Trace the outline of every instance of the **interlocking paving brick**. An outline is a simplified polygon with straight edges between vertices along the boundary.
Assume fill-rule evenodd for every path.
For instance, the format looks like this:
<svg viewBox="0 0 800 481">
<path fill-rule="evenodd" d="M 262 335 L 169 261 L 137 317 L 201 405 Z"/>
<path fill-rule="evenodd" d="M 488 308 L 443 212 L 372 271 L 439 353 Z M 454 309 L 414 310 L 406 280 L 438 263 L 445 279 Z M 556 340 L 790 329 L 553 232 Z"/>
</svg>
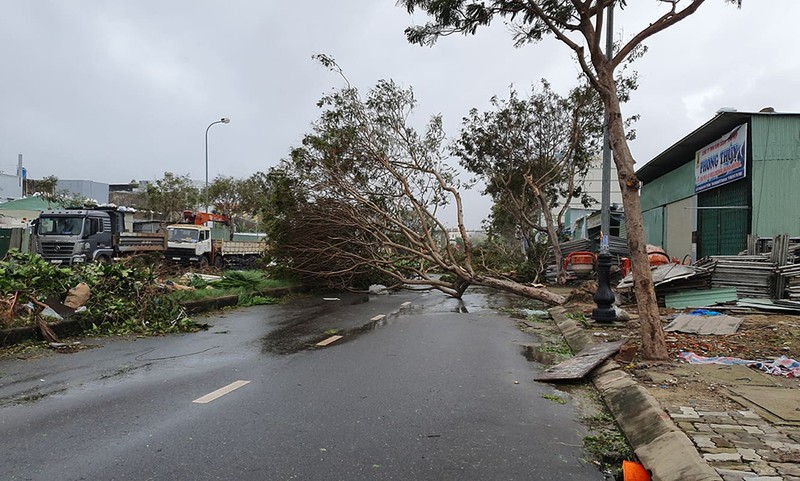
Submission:
<svg viewBox="0 0 800 481">
<path fill-rule="evenodd" d="M 723 424 L 711 423 L 710 426 L 717 432 L 745 432 L 744 427 L 736 424 Z"/>
<path fill-rule="evenodd" d="M 702 410 L 681 406 L 668 409 L 669 414 L 673 419 L 678 427 L 691 438 L 702 458 L 712 465 L 724 481 L 800 481 L 800 426 L 774 426 L 751 410 L 742 410 L 727 412 Z"/>
<path fill-rule="evenodd" d="M 711 436 L 703 435 L 694 435 L 690 437 L 694 443 L 698 448 L 716 448 L 717 446 L 712 440 Z"/>
<path fill-rule="evenodd" d="M 726 452 L 721 452 L 719 453 L 709 453 L 703 454 L 703 459 L 709 462 L 716 462 L 737 461 L 741 461 L 742 459 L 740 454 L 735 452 L 734 453 Z"/>
<path fill-rule="evenodd" d="M 771 466 L 767 463 L 762 461 L 763 462 L 750 463 L 750 468 L 757 474 L 761 476 L 770 476 L 778 474 L 777 470 Z"/>
<path fill-rule="evenodd" d="M 779 474 L 783 475 L 796 476 L 800 477 L 800 464 L 792 463 L 774 463 L 773 465 L 777 470 Z"/>
<path fill-rule="evenodd" d="M 754 449 L 746 449 L 740 448 L 736 450 L 741 456 L 743 461 L 748 462 L 756 462 L 761 460 L 761 458 Z"/>
</svg>

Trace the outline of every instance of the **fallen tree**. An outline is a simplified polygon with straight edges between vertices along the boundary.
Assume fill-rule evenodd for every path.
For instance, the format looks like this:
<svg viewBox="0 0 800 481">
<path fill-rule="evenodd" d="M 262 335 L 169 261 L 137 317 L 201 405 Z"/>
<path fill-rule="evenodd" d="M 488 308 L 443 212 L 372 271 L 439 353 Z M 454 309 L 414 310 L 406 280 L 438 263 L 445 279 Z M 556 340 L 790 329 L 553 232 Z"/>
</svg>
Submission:
<svg viewBox="0 0 800 481">
<path fill-rule="evenodd" d="M 468 287 L 474 285 L 491 287 L 553 304 L 562 304 L 564 298 L 545 289 L 521 284 L 477 265 L 473 245 L 464 222 L 464 210 L 457 173 L 448 163 L 441 117 L 433 116 L 422 134 L 408 124 L 416 104 L 412 90 L 401 88 L 391 81 L 381 81 L 362 98 L 356 88 L 348 85 L 325 96 L 318 102 L 323 111 L 312 132 L 305 136 L 300 147 L 293 149 L 291 156 L 269 174 L 275 192 L 281 191 L 281 209 L 265 206 L 264 217 L 274 219 L 267 224 L 271 242 L 269 254 L 276 263 L 308 281 L 323 282 L 332 287 L 354 287 L 379 280 L 401 285 L 429 286 L 454 297 L 461 297 Z M 456 227 L 449 230 L 440 218 L 443 209 L 449 205 L 455 210 Z M 328 56 L 317 56 L 324 65 L 341 74 L 339 67 Z"/>
</svg>

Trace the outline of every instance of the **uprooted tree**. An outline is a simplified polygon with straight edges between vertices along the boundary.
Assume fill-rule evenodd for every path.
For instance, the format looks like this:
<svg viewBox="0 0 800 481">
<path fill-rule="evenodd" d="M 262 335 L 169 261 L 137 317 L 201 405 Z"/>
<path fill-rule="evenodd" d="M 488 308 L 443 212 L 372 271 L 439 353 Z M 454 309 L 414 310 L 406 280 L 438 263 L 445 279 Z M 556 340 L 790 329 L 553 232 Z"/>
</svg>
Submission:
<svg viewBox="0 0 800 481">
<path fill-rule="evenodd" d="M 475 34 L 478 28 L 491 24 L 496 17 L 509 19 L 514 32 L 517 46 L 539 41 L 550 34 L 568 47 L 592 86 L 601 97 L 607 116 L 610 146 L 613 152 L 623 199 L 629 248 L 631 254 L 635 290 L 641 324 L 642 356 L 651 359 L 666 359 L 668 355 L 663 331 L 661 327 L 654 287 L 647 257 L 645 237 L 639 195 L 639 181 L 634 172 L 634 160 L 627 142 L 614 71 L 629 58 L 646 39 L 668 28 L 695 13 L 706 0 L 690 0 L 680 9 L 681 0 L 661 0 L 667 9 L 641 30 L 635 33 L 609 56 L 605 53 L 602 33 L 606 19 L 606 8 L 626 5 L 626 0 L 525 0 L 491 0 L 485 1 L 463 0 L 400 0 L 399 4 L 405 6 L 409 12 L 419 9 L 431 15 L 432 21 L 424 25 L 406 28 L 406 35 L 410 42 L 431 46 L 439 37 L 456 33 Z M 724 0 L 740 6 L 742 0 Z"/>
<path fill-rule="evenodd" d="M 269 232 L 272 258 L 298 275 L 321 279 L 333 286 L 347 287 L 365 280 L 383 279 L 398 284 L 429 286 L 459 298 L 470 285 L 487 286 L 529 297 L 551 304 L 563 303 L 563 296 L 496 276 L 475 267 L 473 247 L 464 224 L 462 199 L 455 170 L 447 165 L 445 140 L 440 116 L 433 116 L 422 133 L 408 125 L 416 103 L 412 90 L 401 88 L 391 81 L 381 81 L 362 98 L 358 90 L 350 85 L 324 96 L 318 104 L 323 110 L 320 118 L 298 148 L 293 149 L 291 157 L 270 173 L 276 193 L 283 192 L 284 207 L 292 212 L 272 220 Z M 437 217 L 448 202 L 454 205 L 457 228 L 456 240 L 450 239 L 445 224 Z M 316 56 L 324 65 L 341 74 L 341 70 L 328 56 Z"/>
</svg>

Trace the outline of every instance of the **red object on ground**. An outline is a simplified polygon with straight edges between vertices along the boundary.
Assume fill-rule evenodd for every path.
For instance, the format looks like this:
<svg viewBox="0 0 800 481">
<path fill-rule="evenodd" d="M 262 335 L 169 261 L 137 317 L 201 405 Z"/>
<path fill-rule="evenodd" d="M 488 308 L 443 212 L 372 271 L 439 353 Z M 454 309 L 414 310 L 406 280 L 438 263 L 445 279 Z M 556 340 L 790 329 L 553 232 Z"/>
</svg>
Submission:
<svg viewBox="0 0 800 481">
<path fill-rule="evenodd" d="M 571 270 L 577 275 L 586 275 L 594 271 L 594 267 L 596 260 L 596 256 L 593 252 L 579 251 L 577 252 L 573 252 L 567 255 L 564 260 L 564 268 L 565 270 L 571 267 Z"/>
<path fill-rule="evenodd" d="M 622 468 L 623 468 L 623 481 L 650 481 L 651 477 L 645 468 L 639 463 L 631 461 L 624 460 Z"/>
<path fill-rule="evenodd" d="M 630 258 L 625 257 L 621 257 L 623 258 L 620 258 L 620 268 L 622 277 L 624 277 L 628 275 L 631 271 L 631 265 Z"/>
</svg>

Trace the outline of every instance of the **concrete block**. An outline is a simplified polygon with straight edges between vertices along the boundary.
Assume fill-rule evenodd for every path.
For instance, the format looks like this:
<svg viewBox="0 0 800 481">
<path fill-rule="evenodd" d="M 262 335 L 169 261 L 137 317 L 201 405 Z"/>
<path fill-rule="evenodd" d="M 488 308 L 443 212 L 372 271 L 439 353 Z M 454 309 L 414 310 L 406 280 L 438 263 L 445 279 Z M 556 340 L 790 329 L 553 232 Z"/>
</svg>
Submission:
<svg viewBox="0 0 800 481">
<path fill-rule="evenodd" d="M 641 386 L 635 384 L 625 388 L 610 390 L 603 393 L 604 400 L 628 440 L 635 449 L 641 445 L 649 443 L 666 433 L 678 430 L 675 425 L 661 408 L 657 401 Z M 686 440 L 694 448 L 686 435 L 681 433 Z"/>
</svg>

